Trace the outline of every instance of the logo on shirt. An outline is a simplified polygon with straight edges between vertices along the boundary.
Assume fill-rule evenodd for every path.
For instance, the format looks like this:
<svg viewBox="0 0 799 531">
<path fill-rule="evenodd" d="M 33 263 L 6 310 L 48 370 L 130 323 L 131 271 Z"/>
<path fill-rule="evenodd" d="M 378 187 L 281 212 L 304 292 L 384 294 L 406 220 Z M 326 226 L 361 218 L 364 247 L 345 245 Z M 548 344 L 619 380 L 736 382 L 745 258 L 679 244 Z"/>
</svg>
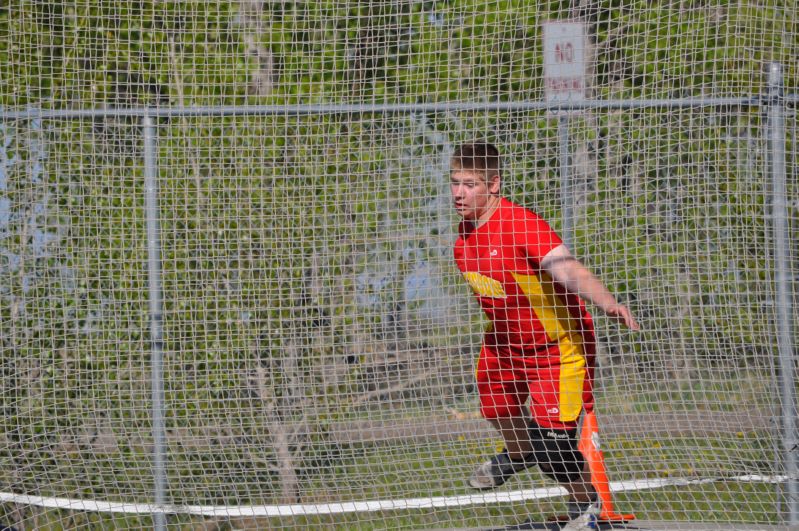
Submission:
<svg viewBox="0 0 799 531">
<path fill-rule="evenodd" d="M 466 280 L 476 294 L 483 297 L 500 298 L 505 298 L 506 294 L 502 285 L 499 281 L 496 280 L 476 272 L 464 272 L 463 275 Z"/>
<path fill-rule="evenodd" d="M 490 256 L 493 257 L 497 256 L 499 253 L 497 249 L 494 249 L 490 251 Z"/>
</svg>

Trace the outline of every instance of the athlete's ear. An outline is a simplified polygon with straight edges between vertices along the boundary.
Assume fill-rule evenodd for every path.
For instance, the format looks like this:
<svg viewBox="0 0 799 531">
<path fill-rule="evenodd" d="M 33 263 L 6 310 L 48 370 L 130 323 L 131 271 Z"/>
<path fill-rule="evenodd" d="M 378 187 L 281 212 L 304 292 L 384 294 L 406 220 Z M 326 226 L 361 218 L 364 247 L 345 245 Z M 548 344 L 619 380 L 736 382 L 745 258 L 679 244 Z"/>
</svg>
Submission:
<svg viewBox="0 0 799 531">
<path fill-rule="evenodd" d="M 489 193 L 494 194 L 499 194 L 501 187 L 501 179 L 500 174 L 497 172 L 488 176 L 487 181 L 487 186 Z"/>
</svg>

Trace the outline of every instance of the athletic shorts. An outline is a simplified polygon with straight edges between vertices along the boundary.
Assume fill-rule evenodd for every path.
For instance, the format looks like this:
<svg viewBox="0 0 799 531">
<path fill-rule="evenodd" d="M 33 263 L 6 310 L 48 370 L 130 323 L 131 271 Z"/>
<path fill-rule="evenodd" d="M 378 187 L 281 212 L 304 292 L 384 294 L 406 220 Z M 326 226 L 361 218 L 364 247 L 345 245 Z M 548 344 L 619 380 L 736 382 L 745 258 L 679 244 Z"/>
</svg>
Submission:
<svg viewBox="0 0 799 531">
<path fill-rule="evenodd" d="M 482 414 L 486 419 L 506 418 L 523 416 L 523 408 L 529 399 L 529 408 L 533 419 L 541 427 L 562 430 L 575 429 L 582 409 L 593 409 L 592 379 L 593 371 L 586 357 L 577 351 L 555 359 L 567 360 L 567 363 L 557 362 L 548 366 L 540 366 L 535 357 L 497 349 L 493 346 L 484 344 L 478 362 L 476 374 Z"/>
</svg>

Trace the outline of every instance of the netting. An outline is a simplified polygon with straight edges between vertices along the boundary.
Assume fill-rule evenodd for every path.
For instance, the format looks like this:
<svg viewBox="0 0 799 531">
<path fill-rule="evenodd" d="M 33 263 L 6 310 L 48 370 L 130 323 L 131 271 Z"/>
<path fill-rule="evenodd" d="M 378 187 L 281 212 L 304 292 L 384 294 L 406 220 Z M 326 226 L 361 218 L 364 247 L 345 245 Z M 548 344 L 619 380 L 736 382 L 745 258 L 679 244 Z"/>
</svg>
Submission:
<svg viewBox="0 0 799 531">
<path fill-rule="evenodd" d="M 548 2 L 511 1 L 231 2 L 73 0 L 46 2 L 21 1 L 0 7 L 0 338 L 2 357 L 0 457 L 0 528 L 51 529 L 172 527 L 218 529 L 379 529 L 497 527 L 564 512 L 564 490 L 534 469 L 492 492 L 475 492 L 465 483 L 476 465 L 496 453 L 500 438 L 480 416 L 473 371 L 487 321 L 451 258 L 457 222 L 449 191 L 449 161 L 455 145 L 478 137 L 498 144 L 504 156 L 503 194 L 547 218 L 574 251 L 638 317 L 643 330 L 628 332 L 593 309 L 598 331 L 596 408 L 615 506 L 644 520 L 683 523 L 796 524 L 796 372 L 792 335 L 797 326 L 796 58 L 799 54 L 796 4 L 775 0 Z"/>
</svg>

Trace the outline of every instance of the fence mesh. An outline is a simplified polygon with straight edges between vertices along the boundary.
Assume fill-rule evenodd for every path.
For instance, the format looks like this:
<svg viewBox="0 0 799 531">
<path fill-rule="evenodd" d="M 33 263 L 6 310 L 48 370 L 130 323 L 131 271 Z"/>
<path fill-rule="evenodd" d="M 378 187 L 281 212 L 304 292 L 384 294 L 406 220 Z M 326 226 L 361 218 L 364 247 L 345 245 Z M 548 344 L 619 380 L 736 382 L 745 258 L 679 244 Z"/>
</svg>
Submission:
<svg viewBox="0 0 799 531">
<path fill-rule="evenodd" d="M 0 8 L 0 339 L 2 350 L 0 457 L 0 524 L 22 529 L 139 528 L 165 523 L 174 528 L 443 528 L 508 525 L 564 511 L 564 495 L 535 469 L 494 492 L 475 492 L 465 483 L 475 466 L 498 451 L 499 437 L 480 416 L 473 371 L 486 321 L 451 258 L 457 223 L 449 192 L 449 159 L 455 144 L 480 137 L 499 145 L 504 157 L 503 194 L 547 218 L 574 251 L 640 319 L 640 333 L 621 328 L 594 311 L 598 332 L 596 408 L 616 506 L 642 519 L 666 522 L 780 524 L 790 511 L 790 434 L 786 434 L 786 370 L 795 392 L 796 370 L 779 339 L 781 319 L 796 329 L 797 209 L 795 88 L 799 36 L 795 4 L 776 0 L 689 2 L 382 1 L 378 2 L 170 1 L 115 2 L 78 0 L 50 2 L 19 1 Z M 157 185 L 159 284 L 154 282 L 147 192 Z M 775 185 L 774 134 L 785 141 L 785 197 Z M 767 82 L 771 63 L 782 64 L 782 99 Z M 152 404 L 159 390 L 163 397 L 163 445 Z M 154 350 L 162 355 L 162 372 L 153 379 Z M 162 337 L 152 337 L 154 311 L 163 327 Z M 782 222 L 788 238 L 775 237 L 774 225 Z M 774 108 L 784 116 L 783 128 L 775 128 Z"/>
</svg>

